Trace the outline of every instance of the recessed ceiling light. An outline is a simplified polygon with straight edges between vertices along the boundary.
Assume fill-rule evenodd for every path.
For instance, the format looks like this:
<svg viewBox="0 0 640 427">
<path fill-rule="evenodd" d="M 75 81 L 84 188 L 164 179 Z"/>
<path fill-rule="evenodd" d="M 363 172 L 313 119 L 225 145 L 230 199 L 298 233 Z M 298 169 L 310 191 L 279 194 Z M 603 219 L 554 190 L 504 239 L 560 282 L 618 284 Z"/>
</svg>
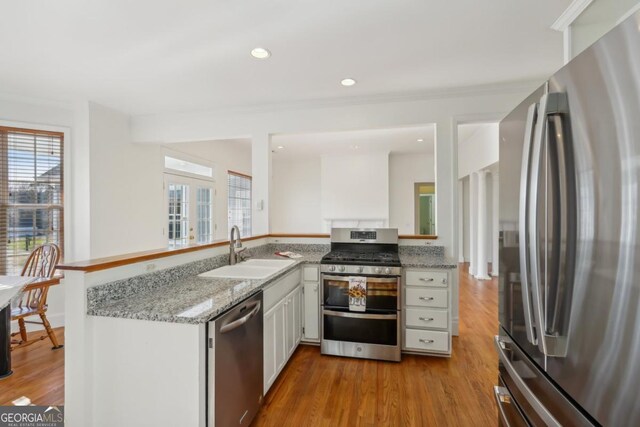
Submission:
<svg viewBox="0 0 640 427">
<path fill-rule="evenodd" d="M 418 141 L 416 142 L 422 142 L 425 140 L 421 138 L 420 138 L 416 140 Z"/>
<path fill-rule="evenodd" d="M 358 145 L 353 145 L 352 148 L 354 149 L 358 149 L 359 148 Z"/>
<path fill-rule="evenodd" d="M 342 80 L 341 79 L 341 84 L 346 87 L 352 86 L 356 84 L 356 80 L 355 80 L 351 78 L 346 78 Z"/>
<path fill-rule="evenodd" d="M 260 59 L 265 59 L 270 57 L 271 55 L 270 51 L 264 48 L 258 47 L 256 48 L 255 48 L 251 51 L 251 55 L 255 58 Z"/>
<path fill-rule="evenodd" d="M 280 145 L 276 148 L 280 149 L 284 149 L 284 146 Z"/>
</svg>

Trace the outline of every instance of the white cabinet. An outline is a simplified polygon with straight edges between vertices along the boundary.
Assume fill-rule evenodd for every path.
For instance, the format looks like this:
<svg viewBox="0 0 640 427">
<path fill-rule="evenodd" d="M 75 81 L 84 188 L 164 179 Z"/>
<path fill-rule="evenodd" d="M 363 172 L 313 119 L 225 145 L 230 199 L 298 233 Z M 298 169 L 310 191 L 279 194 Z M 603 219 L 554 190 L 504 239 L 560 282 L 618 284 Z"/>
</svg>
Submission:
<svg viewBox="0 0 640 427">
<path fill-rule="evenodd" d="M 306 342 L 312 342 L 317 343 L 320 339 L 319 327 L 320 315 L 319 306 L 320 308 L 320 293 L 319 270 L 319 266 L 315 265 L 303 266 L 303 282 L 304 296 L 304 331 L 302 340 Z"/>
<path fill-rule="evenodd" d="M 301 287 L 297 286 L 288 294 L 268 310 L 264 315 L 263 331 L 264 345 L 264 392 L 265 395 L 297 347 L 302 337 L 302 294 Z M 278 287 L 279 282 L 273 286 Z"/>
<path fill-rule="evenodd" d="M 286 349 L 287 359 L 292 355 L 300 341 L 302 334 L 301 302 L 301 288 L 297 288 L 285 299 L 286 323 L 285 321 L 286 329 Z"/>
<path fill-rule="evenodd" d="M 404 351 L 434 355 L 451 356 L 452 317 L 451 312 L 452 307 L 451 298 L 452 294 L 450 272 L 439 270 L 415 269 L 406 269 L 404 274 L 403 347 Z"/>
</svg>

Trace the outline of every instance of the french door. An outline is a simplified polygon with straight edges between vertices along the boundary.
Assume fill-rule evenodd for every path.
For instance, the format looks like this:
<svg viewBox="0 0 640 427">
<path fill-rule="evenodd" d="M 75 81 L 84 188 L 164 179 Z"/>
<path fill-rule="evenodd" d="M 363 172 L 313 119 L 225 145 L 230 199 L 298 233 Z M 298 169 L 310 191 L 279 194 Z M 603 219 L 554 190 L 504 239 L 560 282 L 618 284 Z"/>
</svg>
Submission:
<svg viewBox="0 0 640 427">
<path fill-rule="evenodd" d="M 164 180 L 165 205 L 168 213 L 168 220 L 165 234 L 170 247 L 180 247 L 195 243 L 210 243 L 213 239 L 215 226 L 213 221 L 214 215 L 214 206 L 213 201 L 215 193 L 214 181 L 199 179 L 165 173 Z"/>
</svg>

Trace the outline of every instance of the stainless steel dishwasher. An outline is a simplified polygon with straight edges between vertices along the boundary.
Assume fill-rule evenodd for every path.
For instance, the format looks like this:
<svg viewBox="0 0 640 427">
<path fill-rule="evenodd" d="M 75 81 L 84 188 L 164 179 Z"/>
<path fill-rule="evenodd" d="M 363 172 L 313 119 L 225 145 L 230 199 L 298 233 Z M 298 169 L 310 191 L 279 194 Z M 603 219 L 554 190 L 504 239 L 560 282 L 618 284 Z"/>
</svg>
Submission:
<svg viewBox="0 0 640 427">
<path fill-rule="evenodd" d="M 209 359 L 208 366 L 208 388 L 209 426 L 223 427 L 230 426 L 248 426 L 256 415 L 261 405 L 263 397 L 263 293 L 261 292 L 247 299 L 209 323 L 208 334 Z"/>
</svg>

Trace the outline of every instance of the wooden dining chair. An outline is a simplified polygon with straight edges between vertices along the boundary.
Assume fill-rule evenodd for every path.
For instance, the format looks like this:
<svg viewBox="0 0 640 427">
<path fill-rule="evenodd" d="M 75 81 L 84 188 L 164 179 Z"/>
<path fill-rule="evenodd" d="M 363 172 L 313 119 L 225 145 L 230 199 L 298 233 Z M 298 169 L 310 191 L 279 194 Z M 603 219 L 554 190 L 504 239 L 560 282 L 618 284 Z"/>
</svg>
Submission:
<svg viewBox="0 0 640 427">
<path fill-rule="evenodd" d="M 58 349 L 62 347 L 58 342 L 55 334 L 46 316 L 47 307 L 47 297 L 50 286 L 58 284 L 58 280 L 53 279 L 54 272 L 60 258 L 61 251 L 57 245 L 49 243 L 41 245 L 31 253 L 20 275 L 50 280 L 40 281 L 27 285 L 23 291 L 17 304 L 11 311 L 12 320 L 18 320 L 19 332 L 11 333 L 12 337 L 19 334 L 21 340 L 12 340 L 12 350 L 30 345 L 44 339 L 48 336 L 53 345 L 53 349 Z M 25 323 L 43 325 L 47 334 L 34 339 L 28 340 Z M 41 321 L 31 321 L 24 318 L 39 316 Z"/>
</svg>

